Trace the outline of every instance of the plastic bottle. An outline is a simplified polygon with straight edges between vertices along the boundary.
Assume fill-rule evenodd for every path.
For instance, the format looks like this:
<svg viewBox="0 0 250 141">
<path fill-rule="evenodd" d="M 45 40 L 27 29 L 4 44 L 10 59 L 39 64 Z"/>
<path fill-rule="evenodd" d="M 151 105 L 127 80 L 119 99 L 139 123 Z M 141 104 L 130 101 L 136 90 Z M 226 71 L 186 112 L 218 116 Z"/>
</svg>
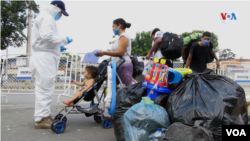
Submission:
<svg viewBox="0 0 250 141">
<path fill-rule="evenodd" d="M 161 133 L 162 131 L 162 138 L 164 138 L 166 134 L 167 129 L 163 128 L 162 129 Z"/>
<path fill-rule="evenodd" d="M 153 139 L 153 141 L 160 141 L 162 138 L 162 128 L 157 128 L 157 130 L 154 134 Z"/>
</svg>

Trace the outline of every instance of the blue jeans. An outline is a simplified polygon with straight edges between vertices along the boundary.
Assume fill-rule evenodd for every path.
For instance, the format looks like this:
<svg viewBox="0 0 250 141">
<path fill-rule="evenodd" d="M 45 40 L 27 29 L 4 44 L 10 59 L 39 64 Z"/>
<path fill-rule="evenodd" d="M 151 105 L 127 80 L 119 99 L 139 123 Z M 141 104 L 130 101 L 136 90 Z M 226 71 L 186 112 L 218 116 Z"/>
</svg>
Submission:
<svg viewBox="0 0 250 141">
<path fill-rule="evenodd" d="M 203 72 L 205 71 L 200 72 L 193 70 L 192 69 L 192 74 L 204 73 Z"/>
</svg>

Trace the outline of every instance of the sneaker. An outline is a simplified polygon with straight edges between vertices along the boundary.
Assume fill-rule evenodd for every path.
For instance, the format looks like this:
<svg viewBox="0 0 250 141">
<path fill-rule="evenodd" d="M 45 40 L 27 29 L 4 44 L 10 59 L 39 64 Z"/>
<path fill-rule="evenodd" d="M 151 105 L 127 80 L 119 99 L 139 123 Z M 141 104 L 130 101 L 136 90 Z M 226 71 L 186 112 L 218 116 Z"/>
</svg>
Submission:
<svg viewBox="0 0 250 141">
<path fill-rule="evenodd" d="M 51 117 L 51 116 L 44 118 L 40 121 L 35 123 L 35 128 L 38 129 L 50 129 L 51 127 L 51 125 L 53 121 Z"/>
</svg>

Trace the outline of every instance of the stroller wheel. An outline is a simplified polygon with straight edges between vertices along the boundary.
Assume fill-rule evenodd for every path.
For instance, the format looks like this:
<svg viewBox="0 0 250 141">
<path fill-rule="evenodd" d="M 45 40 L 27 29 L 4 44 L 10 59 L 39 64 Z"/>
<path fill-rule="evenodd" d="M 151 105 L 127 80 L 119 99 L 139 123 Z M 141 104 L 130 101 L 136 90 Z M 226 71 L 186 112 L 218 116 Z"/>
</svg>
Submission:
<svg viewBox="0 0 250 141">
<path fill-rule="evenodd" d="M 97 115 L 94 115 L 94 119 L 97 123 L 101 123 L 101 116 Z"/>
<path fill-rule="evenodd" d="M 103 119 L 102 124 L 103 128 L 108 129 L 112 127 L 112 120 L 109 118 L 104 118 L 104 121 Z"/>
<path fill-rule="evenodd" d="M 169 95 L 161 95 L 157 96 L 155 100 L 155 104 L 156 104 L 164 108 L 166 107 L 164 106 L 166 106 Z"/>
<path fill-rule="evenodd" d="M 53 131 L 57 133 L 58 134 L 63 133 L 65 131 L 66 127 L 66 123 L 62 121 L 58 121 L 54 123 L 54 126 Z"/>
<path fill-rule="evenodd" d="M 56 123 L 59 121 L 57 120 L 56 120 L 52 122 L 51 126 L 51 130 L 55 132 L 54 128 Z"/>
<path fill-rule="evenodd" d="M 55 120 L 59 120 L 57 121 L 61 120 L 61 119 L 63 116 L 63 114 L 58 114 L 57 116 L 56 114 Z M 65 116 L 62 120 L 62 121 L 66 123 L 67 122 L 67 118 Z"/>
<path fill-rule="evenodd" d="M 64 115 L 62 114 L 58 114 L 55 116 L 55 120 L 60 120 L 60 118 L 58 118 Z"/>
</svg>

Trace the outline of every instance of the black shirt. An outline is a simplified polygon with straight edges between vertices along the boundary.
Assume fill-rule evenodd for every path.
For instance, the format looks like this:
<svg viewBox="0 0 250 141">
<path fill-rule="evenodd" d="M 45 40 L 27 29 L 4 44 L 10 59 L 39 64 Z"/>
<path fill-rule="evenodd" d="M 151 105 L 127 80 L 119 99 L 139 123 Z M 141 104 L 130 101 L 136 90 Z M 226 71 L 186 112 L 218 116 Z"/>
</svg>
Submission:
<svg viewBox="0 0 250 141">
<path fill-rule="evenodd" d="M 191 45 L 189 53 L 192 54 L 192 59 L 190 65 L 190 69 L 200 72 L 202 72 L 207 69 L 207 58 L 209 54 L 209 46 L 200 46 L 197 41 L 196 43 L 192 44 L 192 47 Z"/>
</svg>

